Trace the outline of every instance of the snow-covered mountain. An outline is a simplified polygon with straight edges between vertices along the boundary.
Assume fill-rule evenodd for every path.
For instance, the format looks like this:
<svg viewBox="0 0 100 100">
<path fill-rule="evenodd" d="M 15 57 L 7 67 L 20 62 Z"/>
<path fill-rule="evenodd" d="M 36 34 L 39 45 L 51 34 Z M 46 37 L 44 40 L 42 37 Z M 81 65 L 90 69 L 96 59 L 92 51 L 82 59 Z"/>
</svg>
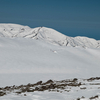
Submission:
<svg viewBox="0 0 100 100">
<path fill-rule="evenodd" d="M 70 37 L 63 34 L 53 29 L 44 27 L 31 28 L 27 26 L 24 26 L 16 24 L 0 24 L 0 37 L 15 37 L 28 38 L 37 39 L 52 43 L 53 44 L 63 46 L 70 46 L 74 47 L 78 46 L 85 47 L 96 48 L 100 48 L 100 41 L 98 41 L 94 39 L 86 37 L 79 37 L 81 36 L 74 37 Z"/>
<path fill-rule="evenodd" d="M 100 45 L 99 43 L 100 41 L 97 41 L 94 39 L 89 38 L 85 37 L 69 37 L 60 33 L 53 29 L 44 27 L 33 28 L 33 29 L 27 26 L 25 26 L 14 24 L 0 24 L 0 69 L 1 67 L 0 73 L 23 73 L 30 73 L 30 72 L 34 73 L 34 72 L 38 73 L 42 72 L 43 73 L 48 72 L 46 73 L 51 73 L 53 68 L 53 72 L 56 73 L 64 73 L 73 71 L 72 72 L 74 76 L 74 72 L 79 74 L 78 71 L 80 72 L 83 77 L 82 71 L 88 69 L 87 71 L 86 71 L 88 75 L 88 70 L 92 67 L 94 70 L 96 65 L 97 69 L 96 75 L 100 64 Z M 85 49 L 81 47 L 91 47 L 86 49 Z M 80 70 L 78 69 L 79 67 L 80 69 Z M 45 66 L 45 71 L 44 69 Z M 91 72 L 94 75 L 93 73 Z"/>
<path fill-rule="evenodd" d="M 96 100 L 100 100 L 100 77 L 99 79 L 100 73 L 100 39 L 98 42 L 97 40 L 85 37 L 69 37 L 53 29 L 44 27 L 31 28 L 27 26 L 25 26 L 14 24 L 0 24 L 0 96 L 0 100 L 24 100 L 57 100 L 95 100 L 90 98 L 95 98 Z M 33 87 L 29 87 L 32 85 L 27 83 L 35 83 L 41 80 L 45 82 L 50 79 L 54 80 L 58 80 L 57 85 L 61 85 L 61 89 L 59 93 L 57 89 L 48 91 L 47 90 L 43 92 L 38 91 L 30 92 L 29 93 L 24 91 L 20 94 L 16 94 L 16 90 L 13 89 L 18 89 L 17 92 L 20 93 L 20 90 L 26 88 L 23 86 L 26 86 L 27 88 L 32 90 Z M 41 88 L 39 84 L 39 87 L 36 85 L 35 87 L 40 88 Z M 67 87 L 62 87 L 62 84 L 66 86 Z M 70 79 L 68 84 L 68 80 L 64 80 L 66 79 Z M 51 88 L 53 84 L 49 84 Z M 20 85 L 22 84 L 27 84 L 29 85 Z M 55 83 L 57 81 L 54 81 L 54 85 Z M 91 77 L 95 77 L 96 78 L 91 78 Z M 43 83 L 43 87 L 45 87 Z M 76 85 L 80 84 L 80 86 Z M 4 97 L 2 93 L 4 93 Z M 61 82 L 60 84 L 58 83 Z M 64 82 L 66 83 L 61 83 Z"/>
</svg>

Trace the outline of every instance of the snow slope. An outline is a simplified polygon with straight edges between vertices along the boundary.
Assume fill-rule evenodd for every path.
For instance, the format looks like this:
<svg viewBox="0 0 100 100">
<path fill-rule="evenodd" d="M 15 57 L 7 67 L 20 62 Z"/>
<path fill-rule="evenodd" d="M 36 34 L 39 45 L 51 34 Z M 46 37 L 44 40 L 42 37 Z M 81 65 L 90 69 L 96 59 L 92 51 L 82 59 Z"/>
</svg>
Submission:
<svg viewBox="0 0 100 100">
<path fill-rule="evenodd" d="M 69 77 L 84 77 L 99 76 L 100 64 L 100 49 L 98 45 L 96 45 L 99 41 L 85 37 L 74 37 L 76 38 L 66 36 L 52 29 L 43 27 L 40 27 L 32 29 L 27 26 L 25 26 L 14 24 L 0 24 L 0 35 L 1 33 L 0 42 L 0 72 L 1 74 L 16 73 L 44 73 L 46 74 L 51 73 L 65 74 L 64 76 L 68 78 Z M 48 78 L 55 78 L 56 74 L 54 77 L 54 75 L 51 77 L 48 76 Z M 90 48 L 83 48 L 81 47 L 92 47 Z M 77 46 L 75 47 L 73 49 L 73 46 Z M 59 76 L 61 80 L 62 77 Z M 85 75 L 84 73 L 85 71 Z"/>
<path fill-rule="evenodd" d="M 72 77 L 77 77 L 81 78 L 84 77 L 99 76 L 100 74 L 100 48 L 94 49 L 86 48 L 86 49 L 79 47 L 75 47 L 77 48 L 63 46 L 53 45 L 43 41 L 31 39 L 17 38 L 7 38 L 1 37 L 0 40 L 0 72 L 1 74 L 16 73 L 38 73 L 49 74 L 45 76 L 47 80 L 49 78 L 53 78 L 62 79 Z M 56 74 L 58 74 L 58 78 L 53 75 L 53 73 Z M 34 78 L 36 82 L 37 81 L 40 80 L 39 79 L 37 80 Z M 66 74 L 63 76 L 59 74 L 61 74 Z M 43 78 L 45 77 L 39 78 L 41 79 L 45 79 Z M 38 76 L 41 77 L 41 76 L 42 75 Z M 52 76 L 51 74 L 52 72 Z M 4 79 L 3 81 L 5 81 Z M 33 79 L 32 81 L 34 81 Z M 2 84 L 1 82 L 0 84 Z M 8 84 L 7 82 L 6 84 Z M 16 84 L 16 81 L 15 82 Z"/>
<path fill-rule="evenodd" d="M 0 37 L 17 37 L 30 38 L 35 39 L 44 40 L 53 44 L 59 45 L 62 46 L 70 46 L 74 47 L 78 46 L 85 47 L 96 48 L 100 48 L 100 41 L 97 41 L 97 40 L 85 37 L 70 37 L 66 36 L 63 34 L 53 29 L 44 27 L 30 28 L 28 26 L 24 26 L 16 24 L 0 24 Z"/>
</svg>

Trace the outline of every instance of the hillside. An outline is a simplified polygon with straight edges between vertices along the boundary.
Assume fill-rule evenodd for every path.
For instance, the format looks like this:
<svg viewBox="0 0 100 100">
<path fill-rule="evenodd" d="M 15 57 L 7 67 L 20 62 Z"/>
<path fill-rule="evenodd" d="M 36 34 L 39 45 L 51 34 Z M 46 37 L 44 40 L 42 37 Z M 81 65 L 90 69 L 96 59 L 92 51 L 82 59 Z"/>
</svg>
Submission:
<svg viewBox="0 0 100 100">
<path fill-rule="evenodd" d="M 0 73 L 47 73 L 54 73 L 65 74 L 65 76 L 70 77 L 84 77 L 99 76 L 100 62 L 100 50 L 99 45 L 97 45 L 99 41 L 85 37 L 69 37 L 62 34 L 58 32 L 53 29 L 48 28 L 44 27 L 40 27 L 32 29 L 27 26 L 25 26 L 14 24 L 1 24 L 0 27 L 1 34 L 0 39 L 0 57 L 1 55 L 0 62 Z M 50 77 L 52 78 L 56 77 L 54 76 L 56 75 L 52 76 Z M 58 80 L 59 78 L 61 76 L 58 76 Z M 49 76 L 46 77 L 50 78 Z"/>
<path fill-rule="evenodd" d="M 14 37 L 29 38 L 43 40 L 50 43 L 55 45 L 66 46 L 70 46 L 74 47 L 79 46 L 86 48 L 84 47 L 95 48 L 100 48 L 100 41 L 98 41 L 94 39 L 86 37 L 79 37 L 81 36 L 74 37 L 70 37 L 63 34 L 53 29 L 44 27 L 31 28 L 27 26 L 24 26 L 16 24 L 0 24 L 0 37 L 11 37 L 9 38 Z"/>
<path fill-rule="evenodd" d="M 53 29 L 44 27 L 31 28 L 27 26 L 25 26 L 14 24 L 0 24 L 0 100 L 54 100 L 100 100 L 100 66 L 100 39 L 98 42 L 97 40 L 86 37 L 79 37 L 81 36 L 74 37 L 70 37 L 63 34 Z"/>
</svg>

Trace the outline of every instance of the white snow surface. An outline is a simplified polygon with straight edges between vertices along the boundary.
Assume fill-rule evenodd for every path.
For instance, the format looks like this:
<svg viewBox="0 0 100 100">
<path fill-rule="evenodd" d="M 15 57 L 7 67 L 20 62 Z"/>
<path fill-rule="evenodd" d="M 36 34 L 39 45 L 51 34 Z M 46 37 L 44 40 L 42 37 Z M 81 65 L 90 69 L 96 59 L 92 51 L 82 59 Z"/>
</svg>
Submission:
<svg viewBox="0 0 100 100">
<path fill-rule="evenodd" d="M 69 78 L 84 78 L 95 77 L 100 76 L 100 41 L 93 39 L 85 37 L 69 37 L 62 34 L 52 29 L 44 27 L 33 28 L 33 29 L 27 26 L 25 26 L 14 24 L 0 24 L 0 87 L 2 87 L 12 85 L 19 85 L 23 84 L 32 83 L 42 80 L 45 81 L 50 79 L 57 80 L 61 80 Z M 0 97 L 0 100 L 52 100 L 67 100 L 67 99 L 66 93 L 59 94 L 61 93 L 49 93 L 47 92 L 43 93 L 39 92 L 41 93 L 27 94 L 28 96 L 27 97 L 21 96 L 17 96 L 13 94 L 8 95 L 3 97 Z M 68 100 L 73 100 L 73 95 L 70 94 Z M 84 100 L 89 100 L 87 99 L 81 99 Z M 100 98 L 98 99 L 95 100 L 100 100 Z"/>
<path fill-rule="evenodd" d="M 31 27 L 15 24 L 0 24 L 0 37 L 20 37 L 29 38 L 43 40 L 51 43 L 56 45 L 65 46 L 70 46 L 74 47 L 79 46 L 86 48 L 84 47 L 95 48 L 100 48 L 100 41 L 95 40 L 95 39 L 84 37 L 70 37 L 63 34 L 53 29 L 44 27 L 30 28 Z"/>
</svg>

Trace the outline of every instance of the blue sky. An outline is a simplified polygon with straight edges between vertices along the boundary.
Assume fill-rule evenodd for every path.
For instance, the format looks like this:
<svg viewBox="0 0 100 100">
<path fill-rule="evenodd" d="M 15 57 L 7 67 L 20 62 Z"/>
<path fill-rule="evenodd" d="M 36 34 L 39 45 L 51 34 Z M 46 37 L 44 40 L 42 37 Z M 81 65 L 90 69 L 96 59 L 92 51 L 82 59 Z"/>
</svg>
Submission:
<svg viewBox="0 0 100 100">
<path fill-rule="evenodd" d="M 92 38 L 96 38 L 94 39 L 100 40 L 100 0 L 0 0 L 0 23 L 13 23 L 30 26 L 32 28 L 43 26 L 55 29 L 60 32 L 69 36 L 73 36 L 71 37 L 78 36 L 86 36 Z"/>
</svg>

